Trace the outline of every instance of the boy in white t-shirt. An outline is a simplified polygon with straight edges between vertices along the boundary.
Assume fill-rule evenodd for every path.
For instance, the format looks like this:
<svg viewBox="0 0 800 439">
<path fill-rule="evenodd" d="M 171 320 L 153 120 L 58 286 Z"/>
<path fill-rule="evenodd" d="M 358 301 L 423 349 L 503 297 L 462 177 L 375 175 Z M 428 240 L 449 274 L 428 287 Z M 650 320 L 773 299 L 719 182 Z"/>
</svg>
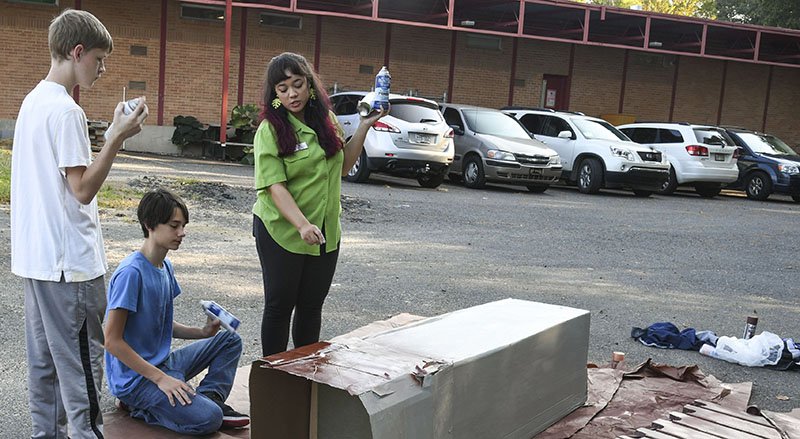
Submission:
<svg viewBox="0 0 800 439">
<path fill-rule="evenodd" d="M 144 98 L 130 115 L 124 115 L 121 102 L 114 111 L 114 127 L 104 147 L 92 161 L 86 115 L 69 94 L 77 84 L 87 90 L 105 71 L 104 61 L 113 49 L 112 38 L 102 23 L 89 12 L 66 9 L 51 22 L 48 37 L 52 63 L 48 74 L 25 98 L 19 111 L 14 134 L 11 181 L 11 252 L 12 272 L 23 278 L 25 298 L 25 324 L 27 351 L 29 404 L 32 420 L 32 437 L 102 438 L 102 418 L 99 408 L 99 394 L 102 376 L 103 336 L 102 322 L 106 304 L 104 275 L 107 270 L 96 197 L 124 140 L 138 133 L 148 113 Z"/>
</svg>

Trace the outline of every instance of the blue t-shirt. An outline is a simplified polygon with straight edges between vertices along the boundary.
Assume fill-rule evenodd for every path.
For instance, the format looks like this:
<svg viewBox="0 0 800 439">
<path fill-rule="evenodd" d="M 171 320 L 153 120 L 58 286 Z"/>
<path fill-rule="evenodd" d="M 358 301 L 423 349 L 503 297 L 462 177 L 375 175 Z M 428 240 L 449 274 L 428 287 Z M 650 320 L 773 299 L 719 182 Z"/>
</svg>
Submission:
<svg viewBox="0 0 800 439">
<path fill-rule="evenodd" d="M 155 366 L 162 364 L 169 356 L 173 332 L 173 299 L 180 294 L 181 290 L 175 278 L 173 269 L 169 260 L 164 260 L 162 268 L 155 267 L 141 252 L 136 251 L 124 259 L 115 270 L 109 285 L 107 313 L 115 309 L 128 309 L 128 315 L 122 338 L 146 361 Z M 110 392 L 117 397 L 128 395 L 144 378 L 108 352 L 105 355 L 106 372 Z"/>
</svg>

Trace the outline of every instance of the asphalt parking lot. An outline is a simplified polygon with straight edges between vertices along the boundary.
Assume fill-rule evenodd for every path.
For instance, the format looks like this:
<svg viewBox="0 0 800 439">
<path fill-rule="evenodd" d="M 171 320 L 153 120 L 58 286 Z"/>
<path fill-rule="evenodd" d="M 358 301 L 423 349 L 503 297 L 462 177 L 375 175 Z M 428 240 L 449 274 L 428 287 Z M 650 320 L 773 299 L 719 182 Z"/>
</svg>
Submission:
<svg viewBox="0 0 800 439">
<path fill-rule="evenodd" d="M 594 196 L 580 194 L 575 188 L 557 187 L 538 195 L 510 186 L 491 186 L 481 191 L 447 183 L 435 190 L 421 189 L 415 181 L 374 175 L 368 184 L 343 183 L 344 205 L 342 250 L 334 283 L 323 313 L 323 338 L 329 338 L 370 322 L 403 312 L 431 316 L 507 297 L 557 304 L 591 310 L 589 362 L 608 363 L 612 351 L 626 351 L 626 363 L 636 364 L 649 358 L 673 365 L 698 364 L 703 371 L 725 382 L 753 381 L 752 402 L 766 409 L 785 412 L 799 406 L 800 384 L 796 373 L 738 366 L 688 351 L 651 349 L 630 339 L 630 328 L 663 321 L 740 337 L 748 314 L 759 315 L 758 330 L 798 338 L 800 267 L 795 239 L 800 218 L 800 206 L 787 197 L 774 196 L 767 202 L 753 202 L 734 192 L 709 200 L 688 192 L 642 199 L 622 191 L 606 191 Z M 184 323 L 201 322 L 202 316 L 197 300 L 213 298 L 240 317 L 245 347 L 242 365 L 260 357 L 259 327 L 263 302 L 259 266 L 251 235 L 252 167 L 148 156 L 124 155 L 112 170 L 112 180 L 127 183 L 146 175 L 158 177 L 149 184 L 169 184 L 188 198 L 191 220 L 182 249 L 170 255 L 185 294 L 176 300 L 176 319 Z M 0 207 L 0 312 L 3 355 L 0 361 L 0 419 L 5 420 L 1 437 L 22 437 L 29 434 L 27 403 L 21 282 L 9 273 L 9 206 Z M 141 232 L 132 219 L 132 210 L 105 210 L 102 217 L 110 268 L 141 244 Z M 215 193 L 189 190 L 204 181 Z M 110 411 L 113 400 L 105 393 L 102 407 Z"/>
</svg>

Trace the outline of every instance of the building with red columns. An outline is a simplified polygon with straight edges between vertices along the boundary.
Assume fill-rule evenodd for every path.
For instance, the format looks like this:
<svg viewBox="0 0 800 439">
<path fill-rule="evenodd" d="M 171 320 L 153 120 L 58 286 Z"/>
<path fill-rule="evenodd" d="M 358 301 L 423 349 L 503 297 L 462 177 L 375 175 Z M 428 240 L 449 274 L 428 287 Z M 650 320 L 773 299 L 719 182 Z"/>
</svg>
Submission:
<svg viewBox="0 0 800 439">
<path fill-rule="evenodd" d="M 447 101 L 493 107 L 508 105 L 546 106 L 594 115 L 628 114 L 639 120 L 680 121 L 741 126 L 773 133 L 793 145 L 800 145 L 800 130 L 795 103 L 800 101 L 800 31 L 735 24 L 553 0 L 254 0 L 250 1 L 200 0 L 1 0 L 0 35 L 4 43 L 0 97 L 0 119 L 12 124 L 24 96 L 48 71 L 47 29 L 51 19 L 66 7 L 89 10 L 104 22 L 114 38 L 115 50 L 107 62 L 107 74 L 92 88 L 75 94 L 90 119 L 107 119 L 125 87 L 129 96 L 146 94 L 152 112 L 147 124 L 170 126 L 175 115 L 192 115 L 206 123 L 219 123 L 236 103 L 259 103 L 265 66 L 271 57 L 286 50 L 301 53 L 314 63 L 326 86 L 340 90 L 369 89 L 380 66 L 387 65 L 393 75 L 392 90 Z"/>
</svg>

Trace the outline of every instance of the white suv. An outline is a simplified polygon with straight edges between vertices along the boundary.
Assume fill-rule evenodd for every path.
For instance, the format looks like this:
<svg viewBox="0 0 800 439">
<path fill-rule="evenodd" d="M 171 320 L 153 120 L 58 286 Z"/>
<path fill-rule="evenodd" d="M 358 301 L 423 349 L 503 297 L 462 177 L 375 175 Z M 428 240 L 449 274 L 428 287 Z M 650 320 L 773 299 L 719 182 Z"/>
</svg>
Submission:
<svg viewBox="0 0 800 439">
<path fill-rule="evenodd" d="M 534 109 L 523 107 L 504 107 L 503 111 L 519 120 L 534 137 L 556 151 L 561 156 L 563 168 L 562 177 L 569 182 L 576 182 L 581 193 L 595 194 L 602 188 L 631 188 L 636 196 L 645 197 L 660 189 L 668 179 L 670 165 L 661 152 L 649 147 L 644 147 L 633 142 L 621 132 L 604 120 L 586 116 L 580 113 L 562 112 L 546 109 Z"/>
<path fill-rule="evenodd" d="M 407 177 L 416 178 L 421 187 L 434 188 L 441 184 L 454 158 L 453 131 L 445 122 L 441 114 L 437 103 L 428 99 L 390 94 L 389 99 L 391 106 L 390 112 L 368 130 L 362 153 L 345 178 L 349 181 L 358 182 L 366 182 L 371 172 L 382 172 Z M 368 92 L 343 92 L 330 96 L 334 113 L 342 126 L 347 140 L 353 135 L 361 120 L 356 105 Z"/>
<path fill-rule="evenodd" d="M 725 130 L 717 127 L 684 123 L 643 123 L 624 124 L 617 127 L 635 142 L 653 147 L 665 153 L 672 167 L 669 179 L 658 193 L 665 194 L 672 194 L 678 185 L 692 185 L 700 196 L 708 198 L 716 196 L 724 184 L 733 183 L 738 179 L 739 172 L 737 164 L 739 153 L 738 148 Z"/>
</svg>

